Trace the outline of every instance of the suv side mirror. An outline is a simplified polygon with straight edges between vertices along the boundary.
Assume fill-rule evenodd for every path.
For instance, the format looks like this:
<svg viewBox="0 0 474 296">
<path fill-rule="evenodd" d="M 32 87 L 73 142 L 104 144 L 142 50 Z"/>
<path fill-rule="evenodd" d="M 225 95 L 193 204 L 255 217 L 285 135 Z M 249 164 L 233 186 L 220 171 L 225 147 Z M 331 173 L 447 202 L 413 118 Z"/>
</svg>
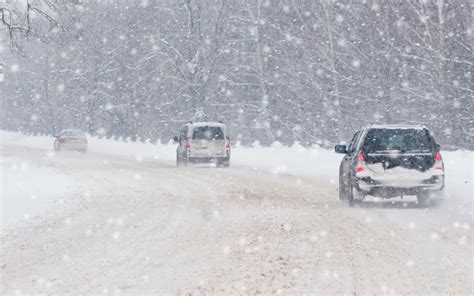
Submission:
<svg viewBox="0 0 474 296">
<path fill-rule="evenodd" d="M 339 154 L 347 154 L 347 150 L 346 145 L 336 145 L 335 148 L 335 152 Z"/>
<path fill-rule="evenodd" d="M 175 143 L 179 142 L 179 139 L 176 135 L 173 139 Z"/>
<path fill-rule="evenodd" d="M 435 147 L 436 152 L 439 152 L 441 149 L 441 145 L 437 143 L 436 142 Z"/>
</svg>

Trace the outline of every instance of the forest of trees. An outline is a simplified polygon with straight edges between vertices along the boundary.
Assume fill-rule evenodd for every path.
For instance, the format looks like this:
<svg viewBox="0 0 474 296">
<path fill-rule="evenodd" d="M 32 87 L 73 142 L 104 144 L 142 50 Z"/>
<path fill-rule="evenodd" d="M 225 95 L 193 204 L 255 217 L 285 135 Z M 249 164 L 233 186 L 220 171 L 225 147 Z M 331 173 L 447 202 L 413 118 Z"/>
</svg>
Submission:
<svg viewBox="0 0 474 296">
<path fill-rule="evenodd" d="M 474 117 L 473 58 L 474 38 L 473 5 L 471 0 L 190 0 L 101 0 L 4 0 L 0 5 L 0 63 L 1 129 L 53 134 L 64 128 L 76 127 L 98 135 L 169 141 L 186 120 L 223 120 L 228 124 L 233 140 L 248 144 L 258 139 L 263 145 L 278 141 L 288 145 L 298 141 L 305 145 L 317 144 L 326 145 L 349 139 L 355 130 L 365 125 L 390 123 L 423 124 L 431 129 L 440 143 L 449 148 L 474 148 Z"/>
</svg>

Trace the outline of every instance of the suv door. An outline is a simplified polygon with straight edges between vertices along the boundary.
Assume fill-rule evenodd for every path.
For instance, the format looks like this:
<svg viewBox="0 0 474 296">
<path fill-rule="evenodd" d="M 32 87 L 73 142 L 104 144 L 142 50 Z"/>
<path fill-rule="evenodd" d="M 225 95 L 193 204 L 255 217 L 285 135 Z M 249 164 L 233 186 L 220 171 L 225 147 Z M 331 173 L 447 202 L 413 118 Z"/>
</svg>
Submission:
<svg viewBox="0 0 474 296">
<path fill-rule="evenodd" d="M 362 134 L 361 131 L 357 131 L 354 135 L 347 149 L 347 153 L 345 154 L 343 159 L 341 163 L 340 170 L 339 174 L 342 181 L 345 186 L 349 186 L 350 170 L 352 165 L 353 159 L 354 154 L 355 156 L 356 149 L 358 145 L 361 134 Z"/>
</svg>

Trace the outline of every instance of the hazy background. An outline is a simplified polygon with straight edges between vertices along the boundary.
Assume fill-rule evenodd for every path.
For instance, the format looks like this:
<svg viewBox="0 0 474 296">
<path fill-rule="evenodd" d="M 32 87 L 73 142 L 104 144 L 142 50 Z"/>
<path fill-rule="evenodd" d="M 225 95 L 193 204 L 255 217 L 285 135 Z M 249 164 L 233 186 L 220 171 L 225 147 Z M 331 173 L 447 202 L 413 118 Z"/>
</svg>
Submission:
<svg viewBox="0 0 474 296">
<path fill-rule="evenodd" d="M 4 17 L 0 27 L 0 68 L 4 76 L 1 82 L 1 129 L 53 134 L 64 128 L 74 127 L 109 137 L 124 137 L 168 141 L 186 120 L 224 120 L 230 127 L 232 138 L 246 144 L 259 140 L 263 145 L 278 141 L 288 145 L 299 140 L 303 145 L 318 144 L 328 145 L 341 140 L 348 140 L 356 128 L 373 123 L 414 123 L 427 125 L 445 148 L 474 148 L 473 89 L 473 5 L 471 0 L 369 0 L 365 1 L 253 0 L 67 1 L 51 0 L 7 1 L 0 2 L 0 11 Z"/>
</svg>

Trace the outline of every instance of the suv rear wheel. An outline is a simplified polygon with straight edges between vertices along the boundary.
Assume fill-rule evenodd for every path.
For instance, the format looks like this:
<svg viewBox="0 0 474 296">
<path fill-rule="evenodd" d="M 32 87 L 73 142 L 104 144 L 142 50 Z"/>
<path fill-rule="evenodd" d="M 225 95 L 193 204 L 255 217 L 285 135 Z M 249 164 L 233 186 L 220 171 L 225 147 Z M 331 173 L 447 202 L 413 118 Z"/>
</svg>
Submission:
<svg viewBox="0 0 474 296">
<path fill-rule="evenodd" d="M 424 207 L 435 207 L 440 205 L 444 200 L 443 192 L 441 191 L 433 192 L 421 192 L 417 194 L 417 201 L 419 206 Z"/>
<path fill-rule="evenodd" d="M 344 183 L 341 176 L 340 178 L 339 176 L 339 200 L 342 201 L 346 201 L 344 200 L 348 199 L 347 194 L 347 189 L 345 187 Z"/>
<path fill-rule="evenodd" d="M 358 191 L 356 187 L 352 184 L 352 181 L 351 181 L 347 196 L 348 196 L 348 202 L 350 207 L 353 207 L 358 204 L 363 202 L 364 196 L 364 195 Z"/>
</svg>

